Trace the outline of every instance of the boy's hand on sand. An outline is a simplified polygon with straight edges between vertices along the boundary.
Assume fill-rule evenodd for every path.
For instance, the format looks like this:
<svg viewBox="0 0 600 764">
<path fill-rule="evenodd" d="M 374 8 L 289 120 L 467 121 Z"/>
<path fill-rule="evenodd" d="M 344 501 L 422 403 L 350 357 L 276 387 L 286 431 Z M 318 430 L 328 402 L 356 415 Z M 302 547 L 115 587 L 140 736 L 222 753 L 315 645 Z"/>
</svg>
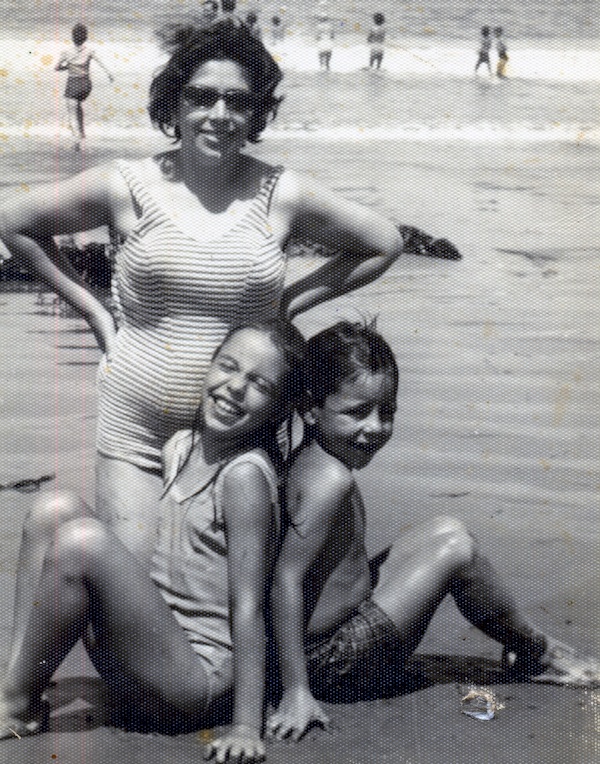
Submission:
<svg viewBox="0 0 600 764">
<path fill-rule="evenodd" d="M 225 734 L 210 743 L 206 746 L 205 759 L 213 760 L 217 764 L 224 764 L 229 761 L 245 764 L 250 764 L 254 762 L 261 762 L 265 760 L 265 748 L 258 731 L 251 727 L 244 725 L 233 725 Z"/>
<path fill-rule="evenodd" d="M 271 716 L 267 723 L 267 734 L 269 738 L 280 740 L 289 739 L 296 742 L 302 737 L 309 728 L 317 724 L 326 730 L 330 730 L 330 720 L 319 704 L 308 689 L 303 688 L 299 690 L 285 692 L 278 708 Z"/>
</svg>

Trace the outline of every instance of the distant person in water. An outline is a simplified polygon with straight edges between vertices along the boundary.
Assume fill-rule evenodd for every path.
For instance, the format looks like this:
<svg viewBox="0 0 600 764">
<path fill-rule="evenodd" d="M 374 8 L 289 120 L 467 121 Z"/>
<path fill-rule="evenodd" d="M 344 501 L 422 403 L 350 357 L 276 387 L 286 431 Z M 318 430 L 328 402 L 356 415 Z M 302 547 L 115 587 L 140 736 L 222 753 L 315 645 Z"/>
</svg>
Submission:
<svg viewBox="0 0 600 764">
<path fill-rule="evenodd" d="M 199 22 L 200 26 L 209 26 L 217 20 L 219 13 L 219 6 L 217 0 L 205 0 L 202 4 L 201 16 Z"/>
<path fill-rule="evenodd" d="M 283 40 L 285 35 L 285 29 L 281 19 L 278 15 L 274 15 L 271 19 L 271 38 L 273 44 L 277 44 Z"/>
<path fill-rule="evenodd" d="M 245 22 L 246 26 L 253 37 L 258 40 L 262 40 L 262 31 L 258 23 L 258 19 L 256 13 L 251 11 L 246 15 Z"/>
<path fill-rule="evenodd" d="M 316 38 L 317 42 L 319 65 L 321 70 L 329 71 L 331 62 L 333 43 L 335 34 L 332 22 L 325 11 L 321 11 L 317 18 Z"/>
<path fill-rule="evenodd" d="M 239 26 L 241 24 L 241 20 L 239 16 L 235 13 L 236 7 L 236 0 L 221 0 L 221 13 L 219 21 L 231 21 L 235 26 Z"/>
<path fill-rule="evenodd" d="M 385 16 L 379 12 L 373 13 L 373 24 L 368 35 L 367 41 L 370 46 L 369 68 L 380 70 L 384 52 L 384 45 L 386 33 L 385 22 Z"/>
<path fill-rule="evenodd" d="M 95 52 L 86 45 L 88 34 L 86 26 L 80 23 L 76 23 L 72 30 L 73 47 L 62 53 L 55 68 L 57 72 L 66 70 L 68 74 L 64 95 L 66 101 L 69 126 L 75 139 L 74 150 L 80 150 L 82 142 L 85 138 L 83 103 L 91 93 L 92 85 L 90 74 L 90 66 L 92 59 L 103 69 L 111 82 L 113 81 L 113 76 L 99 58 Z"/>
<path fill-rule="evenodd" d="M 486 64 L 490 76 L 492 73 L 490 61 L 490 51 L 492 43 L 489 26 L 483 26 L 481 29 L 481 36 L 480 45 L 477 62 L 475 66 L 475 72 L 476 74 L 481 64 Z"/>
<path fill-rule="evenodd" d="M 503 39 L 503 28 L 499 26 L 494 28 L 494 35 L 496 39 L 496 49 L 498 57 L 496 72 L 497 77 L 502 78 L 506 78 L 506 69 L 508 61 L 507 47 L 506 46 Z"/>
</svg>

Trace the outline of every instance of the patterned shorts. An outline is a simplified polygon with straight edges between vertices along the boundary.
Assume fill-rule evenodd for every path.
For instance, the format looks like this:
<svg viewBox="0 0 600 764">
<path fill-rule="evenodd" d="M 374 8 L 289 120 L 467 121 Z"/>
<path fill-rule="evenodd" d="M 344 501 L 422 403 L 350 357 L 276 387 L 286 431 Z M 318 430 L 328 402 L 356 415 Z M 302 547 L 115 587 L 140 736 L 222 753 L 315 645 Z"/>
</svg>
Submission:
<svg viewBox="0 0 600 764">
<path fill-rule="evenodd" d="M 307 650 L 307 663 L 311 684 L 318 690 L 332 690 L 349 689 L 370 694 L 379 687 L 386 686 L 396 681 L 403 665 L 402 642 L 397 628 L 384 611 L 372 599 L 366 599 L 358 608 L 355 614 L 348 619 L 331 637 Z"/>
</svg>

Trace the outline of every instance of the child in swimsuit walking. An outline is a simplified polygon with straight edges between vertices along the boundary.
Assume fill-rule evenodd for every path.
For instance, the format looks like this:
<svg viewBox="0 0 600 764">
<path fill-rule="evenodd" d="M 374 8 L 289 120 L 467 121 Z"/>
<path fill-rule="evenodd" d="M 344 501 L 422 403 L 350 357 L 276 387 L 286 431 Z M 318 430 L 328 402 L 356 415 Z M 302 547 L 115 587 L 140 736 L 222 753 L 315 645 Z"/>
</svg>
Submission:
<svg viewBox="0 0 600 764">
<path fill-rule="evenodd" d="M 90 66 L 92 59 L 101 67 L 108 77 L 109 81 L 113 83 L 113 76 L 94 51 L 86 46 L 88 32 L 85 25 L 77 22 L 72 30 L 73 47 L 61 54 L 55 69 L 59 71 L 66 70 L 68 74 L 64 95 L 66 101 L 69 126 L 75 138 L 74 150 L 79 150 L 85 135 L 83 103 L 91 93 L 92 87 L 90 75 Z"/>
<path fill-rule="evenodd" d="M 414 526 L 398 538 L 380 558 L 377 584 L 372 586 L 373 572 L 365 548 L 365 508 L 352 471 L 364 468 L 392 436 L 399 373 L 391 348 L 372 327 L 342 321 L 309 340 L 305 367 L 309 385 L 303 417 L 306 431 L 303 443 L 292 457 L 286 485 L 286 508 L 289 524 L 276 567 L 272 593 L 272 607 L 283 694 L 278 708 L 267 724 L 267 733 L 276 738 L 298 740 L 312 723 L 329 724 L 329 719 L 313 695 L 313 690 L 347 697 L 361 691 L 372 697 L 397 682 L 404 663 L 420 642 L 435 611 L 447 594 L 451 594 L 462 614 L 474 625 L 504 646 L 506 661 L 528 678 L 589 687 L 600 680 L 599 665 L 577 658 L 570 648 L 560 645 L 523 620 L 509 594 L 463 524 L 452 517 L 440 517 Z"/>
<path fill-rule="evenodd" d="M 217 351 L 206 377 L 195 429 L 177 432 L 164 448 L 164 487 L 158 538 L 150 573 L 108 528 L 90 515 L 62 518 L 46 557 L 25 633 L 14 648 L 0 692 L 0 739 L 16 738 L 42 731 L 49 714 L 43 698 L 52 676 L 78 639 L 93 631 L 94 645 L 87 647 L 100 674 L 114 694 L 120 713 L 139 723 L 179 730 L 206 726 L 233 692 L 233 726 L 210 746 L 217 760 L 262 761 L 265 753 L 261 737 L 265 674 L 265 598 L 279 539 L 278 478 L 273 464 L 278 458 L 276 432 L 302 390 L 303 337 L 291 324 L 274 320 L 233 329 Z"/>
</svg>

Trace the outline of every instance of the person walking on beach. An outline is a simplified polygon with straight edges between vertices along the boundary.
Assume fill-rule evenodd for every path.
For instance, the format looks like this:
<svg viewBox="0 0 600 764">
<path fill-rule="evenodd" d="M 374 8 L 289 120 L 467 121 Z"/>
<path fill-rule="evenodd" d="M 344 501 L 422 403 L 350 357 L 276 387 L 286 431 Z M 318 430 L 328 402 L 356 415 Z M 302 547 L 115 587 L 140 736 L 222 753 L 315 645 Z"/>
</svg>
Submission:
<svg viewBox="0 0 600 764">
<path fill-rule="evenodd" d="M 333 24 L 326 11 L 322 9 L 317 18 L 316 35 L 319 65 L 320 69 L 329 72 L 331 63 L 333 44 L 335 34 Z"/>
<path fill-rule="evenodd" d="M 496 69 L 496 73 L 497 77 L 502 79 L 506 77 L 506 69 L 508 61 L 508 56 L 507 49 L 503 37 L 503 28 L 499 26 L 494 28 L 494 35 L 496 39 L 496 49 L 498 57 Z"/>
<path fill-rule="evenodd" d="M 0 239 L 89 323 L 104 354 L 98 374 L 99 395 L 96 444 L 96 512 L 142 561 L 149 561 L 156 533 L 158 498 L 162 491 L 161 448 L 176 431 L 189 424 L 198 406 L 204 377 L 215 350 L 233 324 L 280 315 L 291 318 L 316 305 L 367 284 L 385 272 L 401 253 L 404 242 L 394 224 L 374 211 L 324 189 L 309 176 L 256 158 L 243 146 L 255 143 L 280 102 L 274 92 L 283 75 L 273 57 L 245 26 L 219 22 L 209 28 L 174 26 L 162 40 L 171 57 L 151 83 L 149 111 L 153 124 L 179 145 L 142 160 L 116 161 L 86 170 L 70 179 L 30 189 L 26 199 L 8 195 L 0 211 Z M 110 312 L 92 295 L 60 259 L 54 236 L 107 226 L 120 245 L 116 251 L 112 290 L 117 327 Z M 283 289 L 287 266 L 286 242 L 293 236 L 321 243 L 331 249 L 322 266 Z"/>
<path fill-rule="evenodd" d="M 374 697 L 401 688 L 404 663 L 418 646 L 438 606 L 449 594 L 468 621 L 503 646 L 508 676 L 590 688 L 600 684 L 600 664 L 578 656 L 572 648 L 559 643 L 525 621 L 471 534 L 459 520 L 442 516 L 410 527 L 373 561 L 368 560 L 365 547 L 366 519 L 363 499 L 353 473 L 367 466 L 392 435 L 398 385 L 398 367 L 390 346 L 370 325 L 342 321 L 310 338 L 305 363 L 307 391 L 303 413 L 305 440 L 292 455 L 286 482 L 287 530 L 276 565 L 272 591 L 272 610 L 283 693 L 278 708 L 267 721 L 267 733 L 275 738 L 297 740 L 316 722 L 328 727 L 329 719 L 313 695 L 314 690 L 329 700 Z"/>
<path fill-rule="evenodd" d="M 85 25 L 78 23 L 72 29 L 73 47 L 62 53 L 55 68 L 58 71 L 66 70 L 68 74 L 64 93 L 70 130 L 75 138 L 74 150 L 80 150 L 83 141 L 86 137 L 85 133 L 83 103 L 91 93 L 92 85 L 90 74 L 90 64 L 94 60 L 106 74 L 110 82 L 113 82 L 113 76 L 100 59 L 95 51 L 86 46 L 88 31 Z"/>
<path fill-rule="evenodd" d="M 380 70 L 384 52 L 384 44 L 386 35 L 385 20 L 385 16 L 379 12 L 373 13 L 373 24 L 368 35 L 367 41 L 370 46 L 369 68 Z"/>
<path fill-rule="evenodd" d="M 482 64 L 486 65 L 490 76 L 492 73 L 490 58 L 490 51 L 492 43 L 489 26 L 483 26 L 481 29 L 480 45 L 478 53 L 478 58 L 475 67 L 475 73 L 477 73 L 479 68 Z"/>
<path fill-rule="evenodd" d="M 123 726 L 187 732 L 220 723 L 232 705 L 233 725 L 209 746 L 217 761 L 263 761 L 265 748 L 261 738 L 265 676 L 265 615 L 269 576 L 275 559 L 281 524 L 278 497 L 276 430 L 297 402 L 300 393 L 305 342 L 299 331 L 288 322 L 272 321 L 234 328 L 220 346 L 204 379 L 203 399 L 192 430 L 179 431 L 164 447 L 165 489 L 161 504 L 161 525 L 150 573 L 105 526 L 72 502 L 73 518 L 58 513 L 27 627 L 0 683 L 0 740 L 13 740 L 44 731 L 49 716 L 44 694 L 54 673 L 80 636 L 85 638 L 95 666 L 107 684 Z M 93 641 L 85 637 L 91 625 Z"/>
</svg>

